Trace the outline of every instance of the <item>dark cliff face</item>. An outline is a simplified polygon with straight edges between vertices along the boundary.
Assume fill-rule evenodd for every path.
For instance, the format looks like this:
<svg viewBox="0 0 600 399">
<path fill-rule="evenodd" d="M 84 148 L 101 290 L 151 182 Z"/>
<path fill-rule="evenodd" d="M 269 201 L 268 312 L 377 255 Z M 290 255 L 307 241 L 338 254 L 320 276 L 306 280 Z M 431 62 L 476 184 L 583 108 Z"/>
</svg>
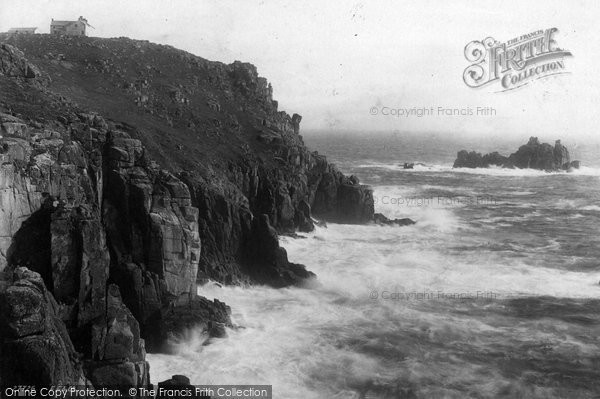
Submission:
<svg viewBox="0 0 600 399">
<path fill-rule="evenodd" d="M 571 162 L 569 153 L 566 147 L 558 139 L 554 146 L 547 143 L 540 143 L 537 137 L 531 137 L 527 144 L 523 145 L 514 153 L 507 157 L 495 152 L 483 155 L 474 151 L 470 152 L 463 150 L 459 151 L 453 167 L 474 168 L 485 168 L 493 165 L 508 168 L 527 168 L 550 171 L 561 170 L 566 170 L 579 167 L 579 161 L 575 161 Z"/>
<path fill-rule="evenodd" d="M 43 360 L 39 373 L 50 383 L 68 382 L 104 385 L 118 376 L 120 384 L 147 385 L 149 369 L 144 359 L 146 347 L 158 351 L 168 338 L 187 328 L 201 327 L 211 336 L 220 336 L 230 323 L 228 306 L 196 295 L 196 280 L 210 278 L 226 283 L 262 283 L 278 287 L 302 283 L 313 276 L 304 266 L 289 262 L 286 252 L 278 243 L 278 232 L 313 230 L 313 215 L 335 222 L 362 223 L 373 220 L 373 192 L 353 177 L 346 177 L 322 157 L 305 149 L 299 131 L 300 116 L 279 112 L 270 87 L 252 65 L 238 62 L 228 65 L 208 61 L 169 47 L 125 39 L 101 39 L 35 35 L 0 38 L 12 44 L 0 44 L 0 156 L 1 214 L 0 267 L 2 383 L 30 384 L 25 372 L 10 372 L 10 363 Z M 71 358 L 54 374 L 45 366 L 61 356 Z M 56 341 L 59 349 L 42 357 L 46 341 Z M 43 322 L 34 314 L 42 312 Z"/>
<path fill-rule="evenodd" d="M 51 79 L 50 90 L 127 127 L 131 137 L 140 140 L 148 156 L 187 184 L 191 197 L 191 205 L 199 210 L 199 233 L 202 244 L 199 264 L 200 278 L 211 278 L 225 283 L 252 282 L 271 283 L 277 286 L 292 282 L 287 278 L 280 282 L 275 276 L 287 274 L 287 257 L 281 256 L 270 273 L 274 281 L 254 280 L 252 276 L 266 274 L 255 270 L 257 264 L 245 245 L 253 234 L 251 218 L 266 213 L 270 225 L 282 233 L 299 228 L 305 231 L 312 230 L 311 215 L 328 220 L 345 223 L 362 223 L 373 220 L 373 208 L 371 190 L 346 177 L 322 157 L 307 150 L 299 133 L 300 116 L 278 111 L 278 103 L 272 99 L 272 86 L 258 74 L 253 65 L 236 61 L 229 65 L 208 61 L 171 47 L 122 38 L 114 39 L 77 38 L 34 35 L 6 39 L 24 51 L 29 61 Z"/>
<path fill-rule="evenodd" d="M 209 301 L 195 295 L 195 282 L 200 243 L 197 228 L 197 209 L 191 207 L 188 187 L 166 171 L 159 169 L 144 158 L 144 150 L 139 140 L 133 139 L 117 125 L 95 114 L 87 114 L 67 99 L 48 90 L 48 79 L 39 72 L 30 77 L 30 64 L 16 48 L 2 44 L 0 48 L 2 101 L 0 107 L 1 149 L 1 239 L 0 330 L 2 334 L 0 372 L 4 384 L 119 384 L 140 386 L 148 384 L 148 366 L 145 360 L 145 339 L 155 349 L 170 335 L 181 330 L 179 313 L 193 314 L 193 323 L 210 329 L 214 325 L 230 323 L 227 306 L 217 301 Z"/>
</svg>

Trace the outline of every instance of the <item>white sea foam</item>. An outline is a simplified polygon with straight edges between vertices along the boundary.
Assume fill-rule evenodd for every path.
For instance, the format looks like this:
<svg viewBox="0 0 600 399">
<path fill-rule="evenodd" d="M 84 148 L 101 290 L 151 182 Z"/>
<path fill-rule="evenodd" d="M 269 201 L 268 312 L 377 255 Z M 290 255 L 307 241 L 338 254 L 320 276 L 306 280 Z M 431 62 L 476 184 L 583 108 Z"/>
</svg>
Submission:
<svg viewBox="0 0 600 399">
<path fill-rule="evenodd" d="M 600 211 L 600 206 L 596 205 L 586 205 L 588 206 L 584 206 L 578 209 L 581 209 L 579 210 L 594 211 Z"/>
<path fill-rule="evenodd" d="M 498 166 L 493 165 L 487 168 L 453 168 L 451 164 L 416 164 L 413 169 L 404 169 L 403 165 L 399 164 L 392 164 L 373 161 L 374 162 L 364 163 L 356 165 L 357 168 L 376 168 L 407 173 L 438 172 L 443 173 L 460 173 L 495 176 L 519 176 L 523 177 L 534 176 L 573 175 L 586 176 L 600 176 L 600 168 L 583 166 L 578 169 L 574 169 L 570 171 L 554 171 L 550 172 L 536 169 L 503 168 Z"/>
<path fill-rule="evenodd" d="M 486 263 L 481 262 L 480 254 L 465 252 L 459 257 L 450 258 L 447 253 L 438 249 L 437 245 L 447 240 L 448 224 L 455 220 L 450 215 L 403 228 L 393 227 L 331 225 L 326 229 L 320 229 L 306 240 L 285 239 L 284 242 L 292 258 L 309 265 L 320 256 L 323 260 L 312 268 L 319 276 L 319 280 L 325 285 L 344 285 L 347 292 L 355 292 L 357 281 L 370 281 L 375 285 L 393 282 L 414 290 L 446 288 L 454 290 L 499 290 L 505 293 L 575 297 L 594 297 L 600 293 L 600 289 L 588 273 L 584 273 L 539 267 L 501 256 L 488 255 Z M 456 245 L 477 243 L 473 237 L 464 237 L 455 236 Z M 543 249 L 557 246 L 556 241 L 551 241 Z M 303 255 L 308 248 L 312 249 L 310 257 Z M 439 286 L 432 286 L 433 281 L 444 282 Z M 482 237 L 481 243 L 491 244 Z"/>
<path fill-rule="evenodd" d="M 516 231 L 514 227 L 534 219 L 564 218 L 562 210 L 597 211 L 600 207 L 580 199 L 562 198 L 549 203 L 538 191 L 549 190 L 555 193 L 560 183 L 551 180 L 532 189 L 529 184 L 519 188 L 520 177 L 562 175 L 538 171 L 501 169 L 457 170 L 447 166 L 416 166 L 413 170 L 387 165 L 401 173 L 440 172 L 452 174 L 482 174 L 506 176 L 495 192 L 516 198 L 512 201 L 498 200 L 492 210 L 474 209 L 463 203 L 448 203 L 422 193 L 447 193 L 447 197 L 485 195 L 486 184 L 465 184 L 461 176 L 459 187 L 432 180 L 420 186 L 383 185 L 374 187 L 376 210 L 391 218 L 411 217 L 417 224 L 409 226 L 343 225 L 331 224 L 326 228 L 318 227 L 304 239 L 281 238 L 291 261 L 304 264 L 317 275 L 317 283 L 307 288 L 229 287 L 210 284 L 198 288 L 199 295 L 222 300 L 232 307 L 232 321 L 243 328 L 229 330 L 227 339 L 215 339 L 205 346 L 206 337 L 193 330 L 177 347 L 175 355 L 148 355 L 154 384 L 175 374 L 187 374 L 195 384 L 272 384 L 277 398 L 342 398 L 379 397 L 366 395 L 365 387 L 398 383 L 403 386 L 416 386 L 421 397 L 465 397 L 465 391 L 476 392 L 483 397 L 497 397 L 507 385 L 520 397 L 561 397 L 541 387 L 533 396 L 528 385 L 509 377 L 491 362 L 484 368 L 467 358 L 475 353 L 501 353 L 529 343 L 550 342 L 554 354 L 584 358 L 598 349 L 569 330 L 572 326 L 558 319 L 547 321 L 506 316 L 511 304 L 493 300 L 516 297 L 543 296 L 580 299 L 598 298 L 600 272 L 568 270 L 577 263 L 589 263 L 591 271 L 594 263 L 584 256 L 564 257 L 564 265 L 548 265 L 544 253 L 560 255 L 565 240 Z M 455 299 L 458 294 L 497 296 L 489 303 L 460 302 Z M 394 294 L 432 294 L 433 300 L 394 300 L 389 297 Z M 473 211 L 479 212 L 476 221 L 464 216 Z M 471 182 L 487 180 L 478 176 L 471 176 Z M 502 227 L 511 233 L 505 236 L 498 232 Z M 458 354 L 450 352 L 453 345 L 457 346 Z M 452 387 L 466 387 L 464 392 Z"/>
<path fill-rule="evenodd" d="M 245 328 L 228 331 L 229 338 L 215 340 L 208 346 L 203 345 L 204 336 L 190 337 L 181 343 L 175 355 L 149 355 L 154 383 L 177 373 L 187 374 L 196 384 L 272 384 L 278 398 L 359 398 L 357 388 L 378 381 L 392 381 L 397 378 L 429 378 L 442 372 L 450 381 L 480 383 L 469 374 L 477 371 L 476 365 L 442 366 L 433 359 L 419 358 L 410 337 L 415 334 L 424 335 L 419 341 L 475 340 L 481 334 L 507 334 L 506 326 L 500 329 L 480 320 L 435 311 L 434 302 L 383 300 L 384 292 L 427 292 L 448 294 L 490 292 L 503 297 L 515 295 L 543 295 L 577 297 L 597 297 L 599 290 L 591 274 L 538 267 L 497 254 L 480 257 L 477 252 L 458 257 L 442 249 L 451 238 L 455 245 L 472 244 L 473 237 L 461 237 L 454 213 L 444 209 L 424 210 L 417 225 L 401 227 L 331 225 L 327 228 L 318 228 L 305 239 L 282 238 L 291 260 L 303 263 L 317 274 L 319 284 L 309 288 L 272 289 L 265 287 L 220 287 L 211 283 L 199 288 L 199 294 L 225 301 L 233 308 L 232 321 Z M 372 345 L 375 350 L 386 350 L 382 343 L 390 340 L 391 349 L 412 354 L 405 362 L 388 364 L 367 351 Z M 483 392 L 497 392 L 498 386 L 478 387 Z M 440 306 L 463 306 L 449 303 L 453 299 L 442 299 Z M 374 290 L 380 297 L 376 300 L 369 298 Z M 532 334 L 530 330 L 515 334 Z M 357 349 L 351 342 L 361 343 Z"/>
</svg>

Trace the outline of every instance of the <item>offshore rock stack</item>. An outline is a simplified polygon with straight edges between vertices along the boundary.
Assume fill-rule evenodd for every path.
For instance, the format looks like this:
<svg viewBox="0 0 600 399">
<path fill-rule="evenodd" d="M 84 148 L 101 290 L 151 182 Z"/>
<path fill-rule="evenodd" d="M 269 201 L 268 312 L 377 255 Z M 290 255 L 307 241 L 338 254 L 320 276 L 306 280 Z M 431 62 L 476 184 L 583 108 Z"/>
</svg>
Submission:
<svg viewBox="0 0 600 399">
<path fill-rule="evenodd" d="M 193 328 L 211 337 L 221 337 L 232 324 L 228 305 L 196 295 L 196 282 L 211 279 L 227 284 L 258 283 L 279 287 L 302 284 L 315 275 L 303 266 L 290 262 L 277 234 L 313 230 L 313 217 L 340 223 L 372 223 L 374 212 L 372 189 L 341 173 L 322 156 L 307 150 L 299 134 L 300 116 L 278 111 L 270 84 L 249 64 L 238 62 L 228 65 L 209 61 L 170 47 L 135 40 L 39 35 L 0 36 L 0 84 L 0 288 L 0 384 L 5 385 L 123 385 L 141 387 L 149 385 L 149 369 L 144 353 L 168 349 L 169 340 Z"/>
<path fill-rule="evenodd" d="M 470 152 L 463 150 L 459 151 L 453 167 L 458 168 L 485 168 L 492 165 L 507 168 L 528 168 L 548 171 L 567 170 L 577 169 L 581 166 L 579 161 L 571 161 L 569 153 L 566 147 L 562 145 L 560 140 L 556 141 L 554 146 L 547 143 L 540 143 L 537 137 L 531 137 L 527 143 L 519 148 L 518 151 L 507 157 L 495 152 L 483 155 L 474 151 Z"/>
</svg>

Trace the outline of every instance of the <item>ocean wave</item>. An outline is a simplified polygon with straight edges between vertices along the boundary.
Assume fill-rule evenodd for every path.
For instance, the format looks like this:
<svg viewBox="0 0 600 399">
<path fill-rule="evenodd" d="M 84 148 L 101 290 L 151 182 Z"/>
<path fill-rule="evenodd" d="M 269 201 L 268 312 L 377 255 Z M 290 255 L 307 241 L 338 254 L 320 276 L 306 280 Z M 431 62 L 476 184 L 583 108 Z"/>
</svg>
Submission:
<svg viewBox="0 0 600 399">
<path fill-rule="evenodd" d="M 600 211 L 600 206 L 596 205 L 590 205 L 586 206 L 579 208 L 580 210 L 591 211 Z M 583 216 L 582 214 L 581 216 Z"/>
<path fill-rule="evenodd" d="M 491 251 L 486 255 L 478 251 L 446 252 L 442 246 L 450 247 L 449 238 L 459 245 L 474 245 L 483 240 L 477 236 L 475 231 L 460 230 L 462 234 L 456 235 L 452 238 L 444 230 L 447 224 L 454 221 L 454 215 L 434 215 L 429 219 L 409 228 L 382 228 L 378 226 L 357 226 L 331 225 L 326 229 L 320 229 L 305 240 L 286 239 L 283 243 L 293 260 L 306 264 L 329 284 L 347 286 L 348 290 L 369 279 L 384 282 L 396 281 L 405 284 L 407 289 L 421 289 L 432 286 L 436 275 L 444 277 L 438 283 L 455 290 L 484 289 L 526 295 L 545 295 L 561 297 L 581 297 L 586 298 L 598 296 L 600 289 L 597 284 L 597 273 L 574 271 L 543 267 L 537 258 L 511 257 Z M 535 253 L 559 250 L 560 242 L 550 238 Z M 509 249 L 516 254 L 527 255 L 528 243 L 514 244 Z M 353 276 L 347 285 L 342 282 L 345 277 Z M 435 233 L 428 229 L 429 224 L 436 226 Z M 311 256 L 306 255 L 306 248 L 311 248 Z M 316 236 L 320 236 L 323 240 L 312 240 Z M 363 240 L 365 236 L 372 237 L 367 241 Z"/>
<path fill-rule="evenodd" d="M 549 207 L 553 209 L 565 210 L 590 211 L 594 212 L 596 211 L 600 211 L 600 205 L 590 204 L 588 203 L 592 202 L 588 199 L 559 199 L 553 204 Z"/>
<path fill-rule="evenodd" d="M 546 171 L 534 169 L 514 169 L 490 166 L 489 168 L 453 168 L 452 170 L 458 173 L 476 174 L 498 176 L 505 176 L 526 177 L 566 175 L 589 176 L 600 176 L 600 168 L 582 167 L 578 169 L 570 171 Z"/>
<path fill-rule="evenodd" d="M 498 176 L 515 176 L 519 177 L 538 176 L 568 175 L 585 176 L 596 176 L 600 177 L 600 168 L 582 166 L 581 168 L 570 171 L 546 171 L 534 169 L 515 169 L 492 166 L 485 168 L 454 168 L 449 164 L 427 164 L 423 163 L 415 164 L 412 169 L 406 169 L 400 164 L 392 164 L 373 161 L 368 163 L 362 163 L 354 166 L 357 168 L 376 168 L 409 173 L 435 172 L 444 173 L 459 173 L 483 175 Z"/>
<path fill-rule="evenodd" d="M 445 226 L 460 224 L 453 212 L 441 209 L 430 212 L 430 218 L 408 227 L 329 224 L 328 228 L 318 227 L 304 239 L 282 237 L 281 242 L 291 261 L 302 263 L 317 274 L 319 285 L 307 288 L 231 287 L 212 283 L 199 287 L 198 293 L 209 298 L 218 298 L 232 307 L 232 322 L 244 328 L 228 329 L 228 337 L 205 344 L 206 337 L 198 331 L 189 334 L 175 346 L 175 355 L 150 354 L 148 358 L 152 365 L 154 382 L 169 378 L 174 370 L 186 370 L 191 379 L 209 384 L 273 384 L 282 398 L 371 397 L 365 393 L 395 385 L 401 377 L 402 386 L 428 386 L 426 391 L 415 391 L 427 398 L 432 389 L 441 394 L 455 380 L 495 397 L 502 387 L 480 386 L 477 378 L 467 377 L 477 372 L 479 362 L 471 359 L 486 359 L 487 368 L 506 385 L 513 382 L 503 376 L 504 363 L 490 361 L 490 353 L 509 353 L 514 358 L 536 356 L 547 367 L 571 357 L 581 359 L 596 349 L 595 336 L 588 338 L 581 334 L 589 326 L 573 327 L 575 322 L 586 323 L 597 311 L 585 298 L 598 297 L 597 271 L 587 273 L 548 268 L 531 263 L 531 259 L 512 259 L 506 252 L 523 251 L 523 246 L 507 246 L 507 251 L 498 254 L 475 232 L 463 235 L 444 231 Z M 399 301 L 383 297 L 391 293 L 434 295 L 432 300 L 407 299 Z M 460 300 L 455 297 L 464 293 L 486 296 L 481 300 Z M 449 248 L 455 245 L 478 244 L 482 247 L 473 251 Z M 555 351 L 551 359 L 544 355 L 547 346 Z M 544 249 L 555 248 L 557 241 L 548 241 Z"/>
<path fill-rule="evenodd" d="M 519 196 L 528 196 L 537 194 L 536 192 L 530 191 L 526 191 L 528 190 L 522 191 L 517 190 L 513 191 L 502 191 L 497 194 L 500 195 Z"/>
</svg>

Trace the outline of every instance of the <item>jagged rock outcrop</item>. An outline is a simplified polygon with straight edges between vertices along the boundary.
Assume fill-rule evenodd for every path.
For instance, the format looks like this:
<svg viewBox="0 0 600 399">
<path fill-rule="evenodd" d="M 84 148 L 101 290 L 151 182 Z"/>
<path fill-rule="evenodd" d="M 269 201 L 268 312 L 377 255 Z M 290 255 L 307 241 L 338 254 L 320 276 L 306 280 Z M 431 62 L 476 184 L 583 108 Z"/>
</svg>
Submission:
<svg viewBox="0 0 600 399">
<path fill-rule="evenodd" d="M 142 144 L 98 115 L 81 112 L 75 105 L 56 96 L 42 85 L 2 74 L 0 80 L 2 103 L 21 108 L 27 116 L 17 116 L 0 104 L 2 164 L 0 179 L 0 272 L 8 277 L 2 288 L 3 319 L 7 322 L 0 335 L 5 360 L 31 368 L 31 379 L 26 368 L 11 369 L 5 361 L 2 371 L 2 383 L 75 384 L 148 386 L 148 365 L 145 359 L 145 336 L 157 349 L 167 337 L 181 333 L 184 328 L 203 326 L 215 336 L 223 334 L 223 326 L 230 326 L 228 308 L 221 302 L 207 300 L 196 295 L 196 276 L 200 247 L 197 225 L 198 210 L 190 205 L 189 189 L 179 179 L 147 162 Z M 37 98 L 39 108 L 31 109 L 28 102 L 20 103 L 22 92 Z M 133 276 L 130 280 L 122 279 L 123 269 Z M 185 326 L 180 322 L 182 313 L 187 315 Z M 46 117 L 36 122 L 37 111 Z M 174 323 L 168 321 L 170 317 L 179 319 Z"/>
<path fill-rule="evenodd" d="M 0 231 L 0 271 L 10 276 L 23 266 L 38 274 L 46 291 L 40 290 L 57 322 L 35 333 L 43 336 L 63 327 L 61 350 L 54 356 L 81 357 L 81 363 L 65 363 L 65 373 L 44 379 L 78 384 L 83 377 L 97 386 L 110 382 L 141 387 L 149 382 L 144 350 L 160 350 L 168 338 L 197 327 L 212 337 L 223 336 L 231 325 L 229 306 L 217 300 L 210 300 L 196 295 L 196 279 L 212 279 L 226 283 L 261 283 L 279 287 L 302 283 L 314 275 L 301 265 L 291 262 L 278 241 L 278 233 L 313 230 L 313 216 L 340 223 L 363 223 L 373 220 L 372 189 L 341 173 L 322 156 L 307 150 L 299 133 L 301 117 L 279 111 L 269 83 L 250 64 L 238 62 L 228 65 L 208 61 L 170 47 L 126 39 L 73 38 L 54 35 L 0 36 L 9 43 L 0 44 Z M 19 374 L 2 374 L 2 384 L 19 380 Z M 17 352 L 14 359 L 29 363 L 29 352 Z M 4 333 L 0 338 L 4 345 L 15 339 Z M 24 319 L 28 319 L 37 305 L 33 302 Z"/>
<path fill-rule="evenodd" d="M 105 314 L 98 318 L 93 324 L 91 333 L 92 341 L 92 347 L 91 360 L 87 360 L 85 366 L 86 374 L 94 386 L 121 386 L 146 387 L 149 383 L 149 366 L 145 359 L 145 342 L 140 336 L 140 329 L 137 321 L 122 301 L 119 289 L 116 285 L 112 284 L 107 288 Z"/>
<path fill-rule="evenodd" d="M 20 266 L 11 273 L 6 273 L 0 281 L 0 332 L 3 338 L 0 344 L 0 371 L 3 383 L 11 386 L 54 385 L 74 384 L 79 385 L 89 384 L 84 374 L 80 357 L 73 346 L 63 322 L 59 317 L 59 306 L 47 289 L 40 275 Z"/>
<path fill-rule="evenodd" d="M 392 226 L 392 225 L 403 226 L 411 225 L 416 223 L 416 222 L 409 218 L 405 218 L 397 219 L 399 218 L 391 219 L 387 218 L 387 217 L 380 213 L 376 213 L 374 216 L 374 221 L 376 224 Z"/>
<path fill-rule="evenodd" d="M 526 145 L 521 146 L 518 151 L 510 155 L 506 163 L 506 167 L 528 168 L 544 170 L 568 170 L 571 166 L 569 153 L 566 147 L 562 145 L 560 140 L 557 140 L 554 146 L 547 143 L 540 143 L 536 137 L 531 137 Z"/>
<path fill-rule="evenodd" d="M 104 151 L 106 158 L 104 171 L 103 196 L 103 218 L 110 241 L 111 271 L 118 285 L 127 290 L 126 301 L 146 332 L 149 346 L 156 348 L 176 330 L 166 325 L 177 325 L 177 321 L 169 320 L 181 313 L 189 313 L 188 323 L 195 318 L 197 324 L 208 326 L 209 321 L 230 325 L 229 316 L 218 302 L 202 302 L 208 308 L 206 312 L 199 311 L 196 299 L 196 282 L 201 246 L 198 225 L 198 208 L 191 206 L 191 196 L 188 188 L 183 182 L 167 171 L 158 169 L 146 159 L 140 140 L 130 138 L 124 131 L 108 133 Z M 203 318 L 208 314 L 217 316 L 216 320 Z"/>
<path fill-rule="evenodd" d="M 325 157 L 314 154 L 312 164 L 307 173 L 308 177 L 309 199 L 314 215 L 332 222 L 355 224 L 373 221 L 374 209 L 374 203 L 372 189 L 366 185 L 361 185 L 355 176 L 348 177 L 342 174 L 335 166 L 327 163 Z"/>
<path fill-rule="evenodd" d="M 374 207 L 373 193 L 371 187 L 357 184 L 344 183 L 338 186 L 337 193 L 337 198 L 336 215 L 335 220 L 347 223 L 364 223 L 373 221 Z"/>
<path fill-rule="evenodd" d="M 374 207 L 372 191 L 369 187 L 359 184 L 358 179 L 346 177 L 323 157 L 296 144 L 273 149 L 274 157 L 281 160 L 276 166 L 270 167 L 266 161 L 247 159 L 228 165 L 228 179 L 212 183 L 186 173 L 182 178 L 192 189 L 192 202 L 199 207 L 200 233 L 203 247 L 200 264 L 200 276 L 226 283 L 253 282 L 281 286 L 295 282 L 300 283 L 302 279 L 313 275 L 287 261 L 287 255 L 281 254 L 276 246 L 265 246 L 248 252 L 246 243 L 253 242 L 258 231 L 268 231 L 268 229 L 256 230 L 253 220 L 267 214 L 268 224 L 278 232 L 289 233 L 297 229 L 306 232 L 314 230 L 313 217 L 339 223 L 366 223 L 373 220 Z M 270 268 L 274 263 L 263 260 L 279 258 L 279 265 L 290 265 L 289 269 L 282 273 L 281 266 Z M 272 276 L 271 280 L 264 278 L 268 275 Z M 276 276 L 281 276 L 282 280 L 277 281 Z"/>
<path fill-rule="evenodd" d="M 56 299 L 62 304 L 63 319 L 72 323 L 75 328 L 85 326 L 105 314 L 106 290 L 106 285 L 109 278 L 109 258 L 104 230 L 101 222 L 95 213 L 84 204 L 73 208 L 58 206 L 51 212 L 50 231 L 50 264 L 52 291 Z M 53 197 L 48 197 L 47 202 L 56 201 Z"/>
<path fill-rule="evenodd" d="M 37 67 L 28 61 L 25 57 L 22 51 L 9 44 L 0 44 L 0 74 L 10 77 L 25 78 L 29 79 L 39 77 L 41 74 Z"/>
<path fill-rule="evenodd" d="M 307 271 L 302 265 L 288 262 L 286 250 L 279 245 L 277 232 L 270 224 L 268 215 L 264 214 L 254 218 L 251 227 L 250 237 L 246 244 L 246 257 L 250 263 L 249 270 L 252 279 L 257 282 L 277 286 L 286 286 L 296 284 L 302 284 L 306 279 L 316 276 L 311 272 Z"/>
<path fill-rule="evenodd" d="M 125 123 L 119 128 L 144 145 L 147 159 L 156 159 L 189 187 L 192 207 L 199 208 L 198 229 L 202 247 L 199 264 L 199 280 L 211 278 L 224 283 L 254 282 L 253 277 L 266 274 L 256 269 L 260 263 L 245 249 L 252 232 L 252 219 L 266 213 L 271 226 L 283 234 L 294 230 L 311 231 L 313 214 L 319 218 L 340 223 L 363 223 L 373 220 L 372 190 L 359 184 L 357 179 L 349 180 L 323 157 L 307 150 L 300 135 L 300 114 L 289 115 L 278 110 L 271 85 L 259 75 L 253 65 L 237 61 L 229 65 L 208 61 L 170 47 L 126 39 L 93 39 L 35 35 L 29 38 L 11 37 L 6 39 L 21 47 L 42 71 L 68 63 L 60 79 L 53 80 L 50 88 L 75 98 L 77 102 Z M 127 168 L 139 171 L 139 165 L 127 165 L 137 156 L 125 148 L 113 149 L 110 156 Z M 107 101 L 81 77 L 82 73 L 103 81 L 105 89 L 111 92 L 111 101 Z M 89 141 L 88 135 L 104 131 L 92 115 L 86 122 L 92 128 L 81 132 L 81 139 Z M 300 274 L 286 282 L 299 281 L 304 272 L 292 266 L 289 271 Z M 113 172 L 103 179 L 118 180 Z M 270 281 L 275 286 L 286 284 L 281 281 Z M 259 258 L 272 257 L 276 254 L 264 254 Z M 69 89 L 75 83 L 79 90 Z"/>
<path fill-rule="evenodd" d="M 495 152 L 483 155 L 474 151 L 469 152 L 465 150 L 460 150 L 457 155 L 457 158 L 454 163 L 453 167 L 458 168 L 483 168 L 488 167 L 492 165 L 499 166 L 503 166 L 507 162 L 508 158 L 501 155 L 497 152 Z"/>
<path fill-rule="evenodd" d="M 514 153 L 507 157 L 501 155 L 497 152 L 482 155 L 473 151 L 471 152 L 464 150 L 459 151 L 453 167 L 458 168 L 485 168 L 493 165 L 508 168 L 527 168 L 551 171 L 576 169 L 580 167 L 580 161 L 575 161 L 571 162 L 569 153 L 566 147 L 562 145 L 560 140 L 556 141 L 554 146 L 547 143 L 540 143 L 537 137 L 531 137 L 527 144 L 523 145 Z"/>
</svg>

